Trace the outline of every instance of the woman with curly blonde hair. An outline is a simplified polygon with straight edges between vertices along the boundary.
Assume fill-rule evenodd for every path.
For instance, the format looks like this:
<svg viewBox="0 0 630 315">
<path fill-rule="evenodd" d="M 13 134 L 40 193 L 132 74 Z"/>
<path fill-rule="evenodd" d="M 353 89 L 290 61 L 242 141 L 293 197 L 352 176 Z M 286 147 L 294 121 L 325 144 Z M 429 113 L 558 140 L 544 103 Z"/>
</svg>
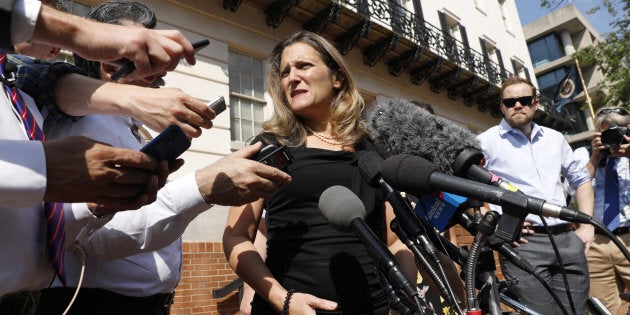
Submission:
<svg viewBox="0 0 630 315">
<path fill-rule="evenodd" d="M 263 124 L 263 131 L 255 140 L 287 146 L 294 160 L 286 169 L 293 181 L 265 198 L 244 206 L 231 208 L 223 240 L 226 257 L 236 273 L 256 291 L 252 306 L 251 314 L 315 314 L 316 309 L 327 314 L 388 314 L 389 308 L 388 301 L 372 268 L 373 262 L 361 241 L 350 231 L 341 231 L 328 224 L 318 207 L 319 196 L 330 186 L 341 185 L 348 187 L 360 197 L 366 207 L 366 223 L 389 247 L 397 257 L 405 257 L 401 264 L 412 280 L 417 272 L 411 254 L 390 230 L 389 223 L 394 217 L 392 208 L 385 202 L 383 193 L 362 178 L 357 165 L 361 152 L 373 148 L 360 118 L 364 103 L 341 55 L 333 45 L 317 34 L 302 31 L 278 43 L 272 52 L 268 72 L 268 89 L 274 104 L 274 116 Z M 264 208 L 266 210 L 267 240 L 267 258 L 263 260 L 252 244 Z"/>
</svg>

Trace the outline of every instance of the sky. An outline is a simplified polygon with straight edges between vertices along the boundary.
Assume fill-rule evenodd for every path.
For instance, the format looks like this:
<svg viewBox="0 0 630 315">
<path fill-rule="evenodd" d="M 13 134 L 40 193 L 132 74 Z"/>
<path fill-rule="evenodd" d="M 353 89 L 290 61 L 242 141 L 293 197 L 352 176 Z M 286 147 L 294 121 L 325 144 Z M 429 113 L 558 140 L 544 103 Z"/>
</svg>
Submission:
<svg viewBox="0 0 630 315">
<path fill-rule="evenodd" d="M 563 0 L 559 7 L 563 7 L 570 3 L 572 3 L 581 11 L 584 16 L 603 37 L 606 33 L 612 31 L 612 27 L 608 25 L 612 18 L 608 13 L 607 9 L 603 8 L 603 7 L 594 14 L 586 14 L 587 11 L 601 4 L 601 0 Z M 541 0 L 515 0 L 519 14 L 519 17 L 522 25 L 525 25 L 538 19 L 550 13 L 549 9 L 543 8 L 540 6 Z M 613 0 L 613 1 L 619 9 L 619 1 Z"/>
</svg>

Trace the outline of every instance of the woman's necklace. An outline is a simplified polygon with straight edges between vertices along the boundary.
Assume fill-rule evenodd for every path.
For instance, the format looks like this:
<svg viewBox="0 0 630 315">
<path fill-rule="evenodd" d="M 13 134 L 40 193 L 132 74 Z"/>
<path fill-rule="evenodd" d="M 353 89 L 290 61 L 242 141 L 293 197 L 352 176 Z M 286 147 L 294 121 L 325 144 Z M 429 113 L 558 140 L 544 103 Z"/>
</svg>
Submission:
<svg viewBox="0 0 630 315">
<path fill-rule="evenodd" d="M 333 145 L 340 145 L 344 143 L 326 134 L 321 132 L 317 132 L 305 125 L 303 125 L 306 130 L 311 133 L 317 138 L 322 141 Z"/>
</svg>

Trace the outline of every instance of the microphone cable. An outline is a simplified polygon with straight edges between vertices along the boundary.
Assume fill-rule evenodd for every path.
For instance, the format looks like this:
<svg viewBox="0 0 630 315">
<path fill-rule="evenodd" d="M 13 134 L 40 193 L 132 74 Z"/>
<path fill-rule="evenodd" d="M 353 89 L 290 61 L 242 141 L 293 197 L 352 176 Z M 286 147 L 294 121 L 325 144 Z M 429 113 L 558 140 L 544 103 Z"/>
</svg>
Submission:
<svg viewBox="0 0 630 315">
<path fill-rule="evenodd" d="M 571 292 L 569 286 L 566 271 L 560 254 L 557 245 L 553 236 L 546 221 L 542 215 L 538 215 L 545 228 L 556 257 L 558 261 L 563 280 L 565 288 L 567 295 L 568 301 L 572 311 L 572 314 L 576 314 L 576 311 Z M 562 303 L 557 303 L 566 315 L 566 309 L 565 309 Z"/>
<path fill-rule="evenodd" d="M 594 226 L 597 230 L 604 234 L 615 244 L 625 257 L 628 262 L 630 262 L 630 253 L 628 250 L 621 241 L 604 226 L 600 223 L 592 219 L 589 223 Z"/>
<path fill-rule="evenodd" d="M 517 310 L 525 312 L 531 315 L 543 315 L 539 313 L 532 309 L 528 306 L 510 297 L 503 293 L 499 293 L 502 302 L 506 304 L 508 306 Z"/>
<path fill-rule="evenodd" d="M 464 314 L 462 309 L 456 298 L 451 286 L 446 280 L 447 278 L 443 268 L 439 262 L 438 265 L 439 273 L 430 263 L 416 242 L 410 237 L 402 226 L 398 221 L 398 218 L 394 218 L 390 224 L 392 231 L 394 231 L 402 242 L 411 250 L 414 256 L 416 263 L 422 265 L 438 288 L 441 294 L 449 304 L 456 308 L 459 314 Z M 424 236 L 418 236 L 418 238 L 422 238 Z"/>
<path fill-rule="evenodd" d="M 527 266 L 531 268 L 523 268 L 522 264 L 517 264 L 516 262 L 511 260 L 506 256 L 501 254 L 504 258 L 509 260 L 516 266 L 536 278 L 551 296 L 553 299 L 559 306 L 564 315 L 570 315 L 566 309 L 558 296 L 551 287 L 550 284 L 545 281 L 539 273 L 535 272 L 532 266 Z M 471 235 L 476 230 L 480 223 L 482 216 L 480 210 L 476 209 L 475 215 L 473 218 L 469 213 L 463 212 L 458 223 L 467 230 Z M 502 301 L 509 306 L 513 307 L 510 301 L 504 301 L 505 295 L 500 295 Z M 525 307 L 528 309 L 530 307 Z"/>
<path fill-rule="evenodd" d="M 412 305 L 407 301 L 401 297 L 402 293 L 392 285 L 391 281 L 387 275 L 374 265 L 373 267 L 375 272 L 377 275 L 383 289 L 388 298 L 390 304 L 390 308 L 402 315 L 424 315 L 424 313 L 422 305 L 418 305 L 416 306 Z"/>
<path fill-rule="evenodd" d="M 70 246 L 70 252 L 74 255 L 78 257 L 81 262 L 81 267 L 79 280 L 75 289 L 73 296 L 68 305 L 62 314 L 67 315 L 74 303 L 76 299 L 81 288 L 84 276 L 86 264 L 86 256 L 84 251 L 80 245 L 78 241 L 74 241 Z"/>
</svg>

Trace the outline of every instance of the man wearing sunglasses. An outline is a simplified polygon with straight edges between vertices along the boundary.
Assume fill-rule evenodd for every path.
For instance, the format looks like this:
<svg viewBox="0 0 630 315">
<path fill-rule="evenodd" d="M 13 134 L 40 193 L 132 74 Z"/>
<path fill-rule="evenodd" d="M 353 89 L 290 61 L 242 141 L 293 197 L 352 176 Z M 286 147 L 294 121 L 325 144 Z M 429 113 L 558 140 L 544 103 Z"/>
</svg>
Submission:
<svg viewBox="0 0 630 315">
<path fill-rule="evenodd" d="M 597 113 L 594 124 L 598 131 L 594 134 L 591 144 L 591 155 L 586 166 L 590 173 L 595 193 L 594 219 L 608 228 L 630 250 L 630 237 L 630 170 L 629 161 L 630 149 L 629 138 L 625 136 L 630 118 L 630 114 L 626 109 L 618 107 L 607 107 L 600 109 Z M 621 299 L 619 295 L 630 288 L 630 264 L 622 253 L 608 237 L 596 232 L 593 243 L 587 255 L 590 278 L 590 295 L 599 298 L 613 314 L 626 314 L 630 307 L 630 303 Z M 575 151 L 587 151 L 587 148 L 580 148 Z"/>
<path fill-rule="evenodd" d="M 560 174 L 564 176 L 575 191 L 579 210 L 589 215 L 593 213 L 593 192 L 588 171 L 574 160 L 573 152 L 562 134 L 552 129 L 540 126 L 532 121 L 539 106 L 535 86 L 528 80 L 518 77 L 510 77 L 502 84 L 500 108 L 504 116 L 499 125 L 493 127 L 478 136 L 487 161 L 485 167 L 490 171 L 514 184 L 526 194 L 560 205 L 566 205 Z M 588 314 L 586 303 L 588 298 L 589 278 L 585 254 L 593 238 L 593 227 L 589 225 L 581 225 L 577 226 L 556 218 L 544 218 L 548 228 L 543 224 L 542 217 L 530 214 L 525 219 L 519 246 L 519 253 L 535 267 L 537 272 L 546 280 L 562 302 L 566 310 L 571 312 L 573 303 L 576 314 Z M 523 271 L 504 259 L 500 259 L 503 274 L 509 279 L 518 278 L 518 284 L 512 287 L 513 293 L 524 303 L 541 314 L 560 314 L 561 310 L 554 300 L 535 277 Z M 569 301 L 560 267 L 560 262 L 554 251 L 548 234 L 552 236 L 558 248 L 567 277 L 567 284 L 572 296 Z M 500 207 L 491 204 L 491 209 L 501 212 Z"/>
</svg>

